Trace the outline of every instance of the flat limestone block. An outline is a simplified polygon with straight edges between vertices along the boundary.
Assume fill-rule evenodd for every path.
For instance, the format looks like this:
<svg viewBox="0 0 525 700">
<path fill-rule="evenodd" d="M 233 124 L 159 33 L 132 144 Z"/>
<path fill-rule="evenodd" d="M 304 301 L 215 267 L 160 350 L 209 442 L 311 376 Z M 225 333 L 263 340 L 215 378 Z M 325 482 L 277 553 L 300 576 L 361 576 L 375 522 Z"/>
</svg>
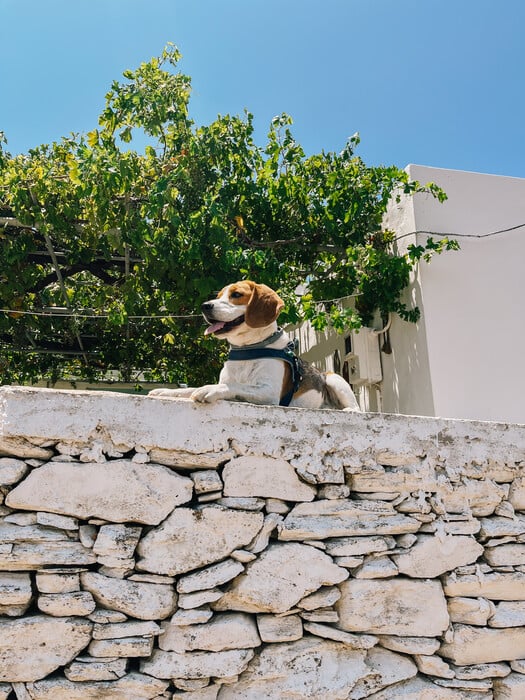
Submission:
<svg viewBox="0 0 525 700">
<path fill-rule="evenodd" d="M 64 669 L 64 674 L 69 681 L 100 681 L 115 680 L 125 675 L 126 671 L 127 659 L 121 658 L 107 660 L 101 659 L 94 659 L 88 662 L 82 662 L 77 659 Z"/>
<path fill-rule="evenodd" d="M 231 686 L 223 686 L 220 693 L 221 700 L 261 700 L 261 698 L 293 698 L 297 700 L 318 700 L 323 697 L 332 700 L 345 700 L 350 697 L 349 693 L 360 679 L 370 675 L 370 669 L 365 662 L 367 651 L 350 649 L 340 643 L 314 637 L 306 637 L 295 642 L 269 645 L 262 649 L 261 653 L 254 659 L 237 683 Z"/>
<path fill-rule="evenodd" d="M 335 606 L 340 618 L 338 627 L 347 631 L 358 631 L 373 634 L 428 637 L 441 634 L 448 627 L 449 619 L 445 598 L 439 581 L 402 579 L 398 577 L 393 579 L 374 580 L 366 579 L 349 579 L 340 585 L 342 596 Z"/>
<path fill-rule="evenodd" d="M 494 696 L 504 698 L 506 700 L 522 700 L 525 696 L 525 675 L 516 673 L 512 673 L 505 678 L 495 679 L 494 682 L 494 689 L 498 695 Z"/>
<path fill-rule="evenodd" d="M 151 700 L 163 693 L 168 686 L 168 682 L 138 673 L 130 673 L 115 681 L 91 681 L 73 682 L 63 678 L 56 678 L 28 684 L 27 688 L 33 700 L 98 700 L 106 697 L 112 700 Z"/>
<path fill-rule="evenodd" d="M 5 457 L 0 457 L 0 486 L 5 486 L 14 484 L 21 480 L 27 472 L 29 468 L 27 464 L 22 460 Z"/>
<path fill-rule="evenodd" d="M 166 651 L 175 651 L 181 653 L 198 650 L 209 651 L 221 651 L 235 649 L 246 649 L 260 646 L 261 642 L 255 621 L 252 616 L 241 613 L 224 613 L 215 615 L 209 623 L 181 627 L 168 622 L 163 624 L 163 633 L 159 639 L 159 647 Z"/>
<path fill-rule="evenodd" d="M 224 466 L 223 476 L 225 497 L 250 497 L 277 498 L 287 501 L 312 501 L 316 494 L 316 488 L 300 480 L 290 463 L 284 460 L 270 457 L 255 457 L 247 456 L 233 459 Z"/>
<path fill-rule="evenodd" d="M 444 578 L 444 591 L 447 596 L 484 597 L 490 600 L 501 600 L 512 601 L 525 600 L 525 573 L 516 571 L 507 573 L 496 572 L 481 574 L 449 575 Z"/>
<path fill-rule="evenodd" d="M 103 463 L 85 463 L 51 462 L 33 471 L 7 495 L 6 504 L 15 509 L 38 510 L 68 515 L 84 519 L 97 517 L 119 523 L 131 521 L 153 525 L 158 524 L 178 505 L 188 502 L 192 498 L 193 484 L 191 479 L 180 476 L 165 466 L 150 464 L 136 464 L 129 460 L 113 460 Z"/>
<path fill-rule="evenodd" d="M 258 533 L 263 523 L 263 514 L 233 510 L 218 506 L 211 505 L 195 508 L 177 508 L 161 525 L 144 536 L 138 546 L 137 551 L 140 558 L 137 564 L 137 569 L 159 574 L 175 575 L 193 570 L 221 560 L 230 555 L 232 551 L 249 544 Z"/>
<path fill-rule="evenodd" d="M 84 547 L 80 542 L 70 541 L 56 541 L 58 542 L 32 543 L 25 543 L 15 544 L 10 552 L 0 552 L 0 571 L 21 571 L 36 570 L 48 566 L 83 566 L 95 563 L 96 559 L 91 550 Z"/>
<path fill-rule="evenodd" d="M 392 535 L 416 532 L 422 524 L 411 517 L 397 513 L 390 504 L 378 501 L 334 500 L 320 500 L 309 503 L 301 503 L 293 508 L 279 527 L 279 539 L 285 541 L 336 538 L 371 535 Z"/>
<path fill-rule="evenodd" d="M 225 678 L 238 675 L 244 671 L 254 654 L 253 649 L 234 650 L 215 652 L 196 651 L 189 654 L 183 654 L 156 649 L 151 657 L 141 663 L 141 670 L 158 678 L 168 679 L 173 678 L 183 678 L 194 679 L 214 677 Z"/>
<path fill-rule="evenodd" d="M 220 600 L 211 606 L 216 610 L 235 610 L 260 613 L 279 613 L 289 610 L 307 595 L 316 591 L 321 587 L 333 585 L 345 580 L 349 576 L 348 571 L 334 564 L 332 559 L 321 551 L 307 545 L 296 543 L 276 543 L 270 545 L 255 561 L 247 565 L 246 571 L 234 580 L 228 590 Z"/>
<path fill-rule="evenodd" d="M 31 580 L 29 574 L 25 573 L 16 573 L 0 572 L 0 605 L 19 605 L 23 606 L 28 605 L 32 598 L 32 593 Z"/>
<path fill-rule="evenodd" d="M 298 615 L 290 615 L 282 617 L 278 615 L 266 614 L 261 614 L 257 616 L 257 624 L 260 636 L 262 641 L 270 643 L 295 641 L 299 639 L 303 636 L 303 627 L 301 619 Z"/>
<path fill-rule="evenodd" d="M 490 696 L 485 692 L 465 691 L 455 688 L 450 688 L 442 687 L 425 678 L 419 676 L 409 680 L 384 689 L 372 695 L 368 696 L 368 700 L 489 700 Z"/>
<path fill-rule="evenodd" d="M 525 627 L 520 627 L 493 629 L 463 625 L 454 625 L 453 639 L 451 642 L 442 644 L 439 654 L 450 659 L 457 665 L 465 665 L 515 660 L 525 658 Z"/>
<path fill-rule="evenodd" d="M 174 612 L 177 601 L 177 596 L 172 587 L 168 585 L 144 583 L 108 577 L 94 572 L 83 572 L 81 576 L 82 587 L 91 593 L 96 601 L 102 606 L 142 620 L 151 620 L 164 619 Z"/>
<path fill-rule="evenodd" d="M 89 642 L 91 637 L 92 623 L 82 618 L 56 618 L 40 615 L 10 621 L 0 620 L 0 681 L 13 682 L 31 682 L 43 678 L 58 668 L 72 661 Z"/>
<path fill-rule="evenodd" d="M 449 536 L 441 538 L 429 536 L 420 536 L 417 543 L 405 553 L 393 555 L 392 558 L 401 573 L 414 578 L 435 578 L 446 572 L 450 571 L 457 567 L 474 563 L 484 552 L 484 548 L 471 537 L 465 536 Z"/>
<path fill-rule="evenodd" d="M 46 614 L 56 617 L 75 615 L 81 616 L 88 615 L 95 610 L 96 604 L 91 593 L 84 591 L 77 591 L 69 593 L 45 594 L 38 597 L 37 604 L 40 611 Z"/>
</svg>

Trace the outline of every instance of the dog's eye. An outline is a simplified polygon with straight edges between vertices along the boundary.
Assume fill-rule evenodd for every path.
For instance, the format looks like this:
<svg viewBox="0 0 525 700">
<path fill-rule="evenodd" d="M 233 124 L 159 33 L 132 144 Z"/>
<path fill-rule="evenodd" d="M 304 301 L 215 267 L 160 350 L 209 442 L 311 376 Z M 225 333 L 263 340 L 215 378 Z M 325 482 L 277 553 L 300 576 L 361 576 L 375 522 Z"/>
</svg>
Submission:
<svg viewBox="0 0 525 700">
<path fill-rule="evenodd" d="M 242 293 L 238 292 L 232 292 L 230 296 L 235 299 L 241 298 L 243 295 Z"/>
</svg>

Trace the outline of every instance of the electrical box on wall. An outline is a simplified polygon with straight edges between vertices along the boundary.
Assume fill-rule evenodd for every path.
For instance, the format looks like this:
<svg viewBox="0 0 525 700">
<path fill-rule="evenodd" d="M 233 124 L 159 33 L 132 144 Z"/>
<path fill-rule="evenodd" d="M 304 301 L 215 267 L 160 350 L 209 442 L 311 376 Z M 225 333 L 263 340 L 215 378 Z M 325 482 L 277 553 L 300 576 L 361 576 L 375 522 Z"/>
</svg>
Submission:
<svg viewBox="0 0 525 700">
<path fill-rule="evenodd" d="M 347 366 L 348 380 L 350 384 L 359 385 L 369 385 L 379 383 L 382 379 L 382 374 L 379 344 L 377 332 L 371 328 L 364 327 L 356 331 L 352 331 L 351 336 L 347 339 L 346 348 L 348 351 L 345 356 L 345 362 Z"/>
</svg>

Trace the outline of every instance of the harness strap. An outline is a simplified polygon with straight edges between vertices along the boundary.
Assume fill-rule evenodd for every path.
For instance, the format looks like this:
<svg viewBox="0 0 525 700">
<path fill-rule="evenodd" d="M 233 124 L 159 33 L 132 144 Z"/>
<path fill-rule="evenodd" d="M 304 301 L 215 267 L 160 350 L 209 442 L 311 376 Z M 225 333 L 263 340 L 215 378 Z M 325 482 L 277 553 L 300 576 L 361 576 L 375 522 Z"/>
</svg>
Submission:
<svg viewBox="0 0 525 700">
<path fill-rule="evenodd" d="M 294 351 L 296 345 L 291 340 L 284 349 L 279 349 L 263 347 L 257 348 L 242 348 L 232 347 L 229 352 L 228 360 L 233 361 L 261 359 L 264 358 L 272 358 L 282 360 L 290 365 L 292 373 L 292 389 L 283 396 L 280 401 L 280 406 L 288 406 L 299 387 L 303 377 L 299 359 Z"/>
</svg>

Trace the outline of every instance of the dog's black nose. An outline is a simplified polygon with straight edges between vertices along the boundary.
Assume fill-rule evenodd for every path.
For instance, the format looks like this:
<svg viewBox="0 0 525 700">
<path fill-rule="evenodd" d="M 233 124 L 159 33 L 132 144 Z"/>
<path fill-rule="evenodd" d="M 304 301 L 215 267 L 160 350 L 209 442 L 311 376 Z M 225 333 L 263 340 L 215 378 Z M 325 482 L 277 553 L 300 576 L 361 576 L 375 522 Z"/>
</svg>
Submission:
<svg viewBox="0 0 525 700">
<path fill-rule="evenodd" d="M 203 303 L 201 308 L 203 312 L 210 311 L 213 309 L 213 303 L 210 301 Z"/>
</svg>

